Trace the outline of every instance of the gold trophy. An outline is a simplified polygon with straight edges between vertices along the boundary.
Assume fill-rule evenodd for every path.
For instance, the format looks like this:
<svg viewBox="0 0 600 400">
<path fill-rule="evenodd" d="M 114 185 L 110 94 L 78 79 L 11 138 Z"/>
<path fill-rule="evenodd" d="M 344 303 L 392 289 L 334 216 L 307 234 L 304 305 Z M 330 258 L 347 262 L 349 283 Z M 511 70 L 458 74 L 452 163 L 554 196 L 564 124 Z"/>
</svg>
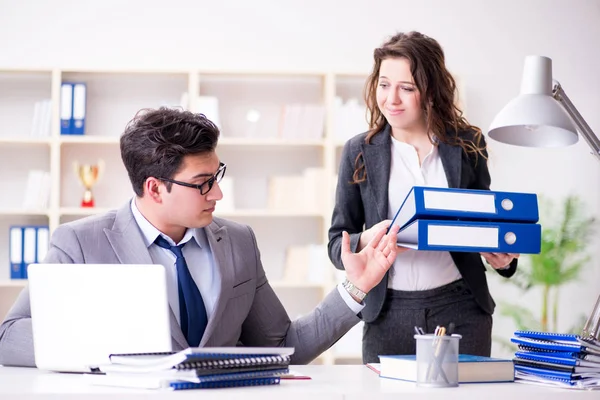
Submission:
<svg viewBox="0 0 600 400">
<path fill-rule="evenodd" d="M 85 189 L 82 201 L 81 202 L 81 207 L 94 207 L 94 199 L 91 190 L 93 186 L 100 178 L 104 170 L 104 160 L 99 159 L 97 164 L 79 164 L 76 160 L 73 165 L 75 173 L 81 183 Z"/>
</svg>

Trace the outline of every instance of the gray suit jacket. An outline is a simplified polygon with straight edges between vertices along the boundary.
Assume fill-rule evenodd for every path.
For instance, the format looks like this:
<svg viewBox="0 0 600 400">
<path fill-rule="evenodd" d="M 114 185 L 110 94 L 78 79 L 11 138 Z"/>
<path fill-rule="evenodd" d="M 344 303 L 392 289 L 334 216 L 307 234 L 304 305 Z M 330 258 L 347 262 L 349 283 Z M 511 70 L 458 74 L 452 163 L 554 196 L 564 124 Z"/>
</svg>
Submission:
<svg viewBox="0 0 600 400">
<path fill-rule="evenodd" d="M 343 269 L 341 258 L 341 247 L 342 231 L 346 230 L 350 235 L 352 251 L 356 251 L 361 233 L 379 222 L 388 218 L 388 191 L 391 157 L 391 130 L 388 124 L 385 129 L 374 135 L 369 145 L 365 143 L 366 133 L 355 136 L 345 144 L 341 158 L 335 205 L 329 235 L 328 251 L 330 259 L 338 269 Z M 467 155 L 460 146 L 455 146 L 439 143 L 438 150 L 450 188 L 463 188 L 489 190 L 490 178 L 486 160 Z M 490 294 L 485 274 L 485 268 L 478 253 L 450 252 L 453 260 L 480 307 L 489 314 L 493 313 L 495 304 Z M 388 281 L 388 273 L 383 280 L 368 293 L 361 316 L 367 322 L 372 322 L 378 317 L 384 302 Z M 367 174 L 366 181 L 356 184 L 351 183 L 357 157 L 361 151 Z M 508 269 L 498 271 L 502 276 L 509 277 L 516 273 L 517 261 L 515 258 Z M 467 140 L 473 140 L 473 132 L 463 132 L 462 137 Z"/>
<path fill-rule="evenodd" d="M 211 224 L 204 228 L 221 277 L 221 287 L 214 311 L 210 318 L 200 346 L 207 347 L 244 345 L 268 347 L 283 346 L 296 348 L 291 363 L 298 364 L 310 362 L 333 344 L 360 320 L 350 309 L 335 288 L 314 311 L 292 322 L 267 280 L 261 261 L 254 234 L 250 227 L 221 219 L 215 218 Z M 153 264 L 128 203 L 119 210 L 65 224 L 56 229 L 52 237 L 45 263 Z M 0 327 L 0 364 L 18 366 L 35 366 L 28 287 L 20 295 Z M 189 347 L 172 311 L 171 326 L 173 350 L 179 350 Z"/>
</svg>

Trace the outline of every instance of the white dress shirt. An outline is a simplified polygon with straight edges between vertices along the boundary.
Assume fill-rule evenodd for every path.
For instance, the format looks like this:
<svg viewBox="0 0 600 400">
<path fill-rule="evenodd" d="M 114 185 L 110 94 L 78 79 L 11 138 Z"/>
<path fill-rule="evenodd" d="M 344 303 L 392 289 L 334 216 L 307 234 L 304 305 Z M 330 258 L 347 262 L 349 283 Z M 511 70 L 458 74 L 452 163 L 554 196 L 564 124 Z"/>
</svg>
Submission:
<svg viewBox="0 0 600 400">
<path fill-rule="evenodd" d="M 391 152 L 391 161 L 388 202 L 388 218 L 393 219 L 398 209 L 413 186 L 448 187 L 447 179 L 437 147 L 433 144 L 430 151 L 420 165 L 418 155 L 416 150 L 412 145 L 399 141 L 392 137 Z M 427 290 L 442 286 L 461 278 L 461 275 L 453 261 L 449 252 L 408 250 L 398 255 L 390 271 L 388 287 L 396 290 L 411 291 Z"/>
<path fill-rule="evenodd" d="M 170 250 L 161 247 L 153 242 L 160 234 L 172 245 L 186 244 L 182 249 L 189 271 L 201 294 L 204 302 L 208 319 L 213 312 L 220 288 L 221 277 L 215 265 L 213 256 L 204 229 L 188 229 L 179 243 L 175 244 L 172 239 L 163 234 L 144 217 L 136 206 L 134 197 L 131 203 L 131 209 L 154 264 L 162 264 L 166 268 L 168 301 L 180 325 L 180 315 L 177 270 L 175 265 L 176 257 Z"/>
</svg>

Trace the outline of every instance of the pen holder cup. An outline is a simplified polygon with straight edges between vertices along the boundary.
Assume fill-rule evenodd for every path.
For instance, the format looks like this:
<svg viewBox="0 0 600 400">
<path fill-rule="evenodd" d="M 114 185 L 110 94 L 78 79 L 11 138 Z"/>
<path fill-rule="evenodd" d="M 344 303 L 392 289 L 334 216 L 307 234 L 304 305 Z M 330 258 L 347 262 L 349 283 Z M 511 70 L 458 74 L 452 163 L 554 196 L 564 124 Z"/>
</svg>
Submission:
<svg viewBox="0 0 600 400">
<path fill-rule="evenodd" d="M 458 365 L 459 343 L 461 336 L 456 334 L 441 336 L 435 336 L 431 334 L 425 335 L 414 335 L 416 342 L 417 377 L 416 382 L 416 386 L 427 387 L 457 387 L 459 383 L 458 372 Z"/>
</svg>

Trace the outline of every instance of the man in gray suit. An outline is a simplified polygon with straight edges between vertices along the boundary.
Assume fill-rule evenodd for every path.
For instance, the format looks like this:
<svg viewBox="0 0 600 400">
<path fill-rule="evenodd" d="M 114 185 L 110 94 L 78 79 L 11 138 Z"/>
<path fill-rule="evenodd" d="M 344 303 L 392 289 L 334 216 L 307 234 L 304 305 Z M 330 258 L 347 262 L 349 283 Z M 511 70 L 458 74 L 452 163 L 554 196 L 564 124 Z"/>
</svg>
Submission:
<svg viewBox="0 0 600 400">
<path fill-rule="evenodd" d="M 179 350 L 192 346 L 284 346 L 296 348 L 292 361 L 296 364 L 308 363 L 328 348 L 358 322 L 365 294 L 378 284 L 394 261 L 396 254 L 396 229 L 386 234 L 383 229 L 361 253 L 351 253 L 349 236 L 345 234 L 342 254 L 347 280 L 335 289 L 309 314 L 292 322 L 269 284 L 262 266 L 254 234 L 250 227 L 218 218 L 212 218 L 216 203 L 223 197 L 218 183 L 225 173 L 226 165 L 221 163 L 216 153 L 216 146 L 219 134 L 218 128 L 201 114 L 163 108 L 140 113 L 128 124 L 120 142 L 121 154 L 136 196 L 119 210 L 65 224 L 55 230 L 45 263 L 144 264 L 162 264 L 166 267 L 173 350 Z M 35 366 L 29 296 L 25 287 L 0 327 L 0 364 L 16 366 Z"/>
</svg>

